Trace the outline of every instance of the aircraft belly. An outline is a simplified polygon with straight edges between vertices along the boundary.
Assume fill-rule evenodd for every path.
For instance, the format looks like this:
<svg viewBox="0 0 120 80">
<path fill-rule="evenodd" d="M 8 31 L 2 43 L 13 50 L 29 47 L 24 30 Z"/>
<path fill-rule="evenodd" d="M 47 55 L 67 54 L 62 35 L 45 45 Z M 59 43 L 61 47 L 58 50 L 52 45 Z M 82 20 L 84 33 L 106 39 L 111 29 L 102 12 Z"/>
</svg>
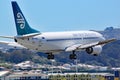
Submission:
<svg viewBox="0 0 120 80">
<path fill-rule="evenodd" d="M 48 42 L 44 43 L 41 47 L 41 50 L 47 50 L 51 51 L 49 50 L 54 51 L 52 50 L 57 51 L 57 50 L 60 51 L 58 50 L 64 51 L 66 47 L 70 46 L 76 43 L 73 41 L 56 41 L 54 42 Z"/>
<path fill-rule="evenodd" d="M 50 43 L 46 43 L 41 46 L 40 50 L 45 50 L 43 51 L 47 50 L 46 51 L 50 50 L 48 51 L 53 50 L 51 51 L 56 50 L 54 51 L 59 50 L 64 50 L 66 46 L 64 45 L 62 44 L 64 43 L 58 42 L 56 43 L 52 42 Z M 61 46 L 60 47 L 60 45 L 61 45 Z"/>
<path fill-rule="evenodd" d="M 60 39 L 59 41 L 59 39 L 55 41 L 56 40 L 49 40 L 51 39 L 47 40 L 38 41 L 40 40 L 36 41 L 33 41 L 31 38 L 31 41 L 26 39 L 27 40 L 18 39 L 18 43 L 28 48 L 29 49 L 37 50 L 38 51 L 44 52 L 48 51 L 46 52 L 57 51 L 63 51 L 68 47 L 73 46 L 71 45 L 82 44 L 87 44 L 92 42 L 96 42 L 96 40 L 90 39 L 89 40 L 87 39 L 73 40 L 75 39 L 71 40 L 64 40 Z"/>
<path fill-rule="evenodd" d="M 64 45 L 62 44 L 64 43 L 58 42 L 54 42 L 56 43 L 52 42 L 48 43 L 49 42 L 44 42 L 41 44 L 36 42 L 32 42 L 25 40 L 18 40 L 18 43 L 28 48 L 29 49 L 40 51 L 44 51 L 43 52 L 47 51 L 51 51 L 64 50 L 66 46 Z M 60 45 L 62 46 L 59 46 Z"/>
</svg>

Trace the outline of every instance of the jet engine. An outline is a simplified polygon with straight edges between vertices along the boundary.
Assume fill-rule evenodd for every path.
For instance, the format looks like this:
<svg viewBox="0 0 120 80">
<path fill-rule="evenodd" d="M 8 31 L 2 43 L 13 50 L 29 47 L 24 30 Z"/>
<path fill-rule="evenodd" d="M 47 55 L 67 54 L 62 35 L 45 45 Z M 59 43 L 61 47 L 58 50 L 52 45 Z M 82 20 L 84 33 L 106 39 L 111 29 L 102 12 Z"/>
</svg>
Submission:
<svg viewBox="0 0 120 80">
<path fill-rule="evenodd" d="M 91 54 L 95 56 L 96 56 L 102 52 L 102 47 L 103 46 L 99 45 L 98 46 L 86 48 L 86 52 L 89 54 Z"/>
</svg>

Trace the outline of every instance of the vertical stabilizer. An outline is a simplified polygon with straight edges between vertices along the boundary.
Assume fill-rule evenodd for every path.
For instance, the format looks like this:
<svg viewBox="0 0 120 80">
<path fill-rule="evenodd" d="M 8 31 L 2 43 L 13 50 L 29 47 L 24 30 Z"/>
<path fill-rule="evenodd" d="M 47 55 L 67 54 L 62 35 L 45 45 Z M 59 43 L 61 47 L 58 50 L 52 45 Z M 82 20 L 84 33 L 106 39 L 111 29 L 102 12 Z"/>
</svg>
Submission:
<svg viewBox="0 0 120 80">
<path fill-rule="evenodd" d="M 17 31 L 17 35 L 23 35 L 33 33 L 35 33 L 40 32 L 36 30 L 31 28 L 25 18 L 17 3 L 16 1 L 12 1 L 12 5 L 14 16 L 16 27 Z"/>
</svg>

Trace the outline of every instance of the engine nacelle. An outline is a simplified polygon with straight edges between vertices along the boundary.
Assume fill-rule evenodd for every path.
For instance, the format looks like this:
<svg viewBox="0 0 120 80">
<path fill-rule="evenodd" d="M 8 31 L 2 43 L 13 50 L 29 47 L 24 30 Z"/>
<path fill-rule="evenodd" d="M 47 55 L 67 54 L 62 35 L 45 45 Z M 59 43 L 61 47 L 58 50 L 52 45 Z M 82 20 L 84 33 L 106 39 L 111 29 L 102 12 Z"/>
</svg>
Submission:
<svg viewBox="0 0 120 80">
<path fill-rule="evenodd" d="M 98 46 L 86 48 L 86 52 L 89 54 L 91 54 L 95 56 L 96 56 L 102 52 L 102 47 L 103 46 L 99 45 Z"/>
</svg>

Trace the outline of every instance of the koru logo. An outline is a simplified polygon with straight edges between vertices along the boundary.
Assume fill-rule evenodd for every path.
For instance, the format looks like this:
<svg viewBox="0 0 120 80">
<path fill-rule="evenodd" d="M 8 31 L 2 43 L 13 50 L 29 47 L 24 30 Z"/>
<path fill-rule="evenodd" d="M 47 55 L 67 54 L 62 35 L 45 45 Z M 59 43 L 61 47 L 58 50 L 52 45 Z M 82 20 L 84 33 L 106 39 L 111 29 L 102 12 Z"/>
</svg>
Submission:
<svg viewBox="0 0 120 80">
<path fill-rule="evenodd" d="M 24 29 L 25 25 L 25 21 L 21 13 L 18 12 L 17 15 L 17 22 L 21 29 Z"/>
</svg>

